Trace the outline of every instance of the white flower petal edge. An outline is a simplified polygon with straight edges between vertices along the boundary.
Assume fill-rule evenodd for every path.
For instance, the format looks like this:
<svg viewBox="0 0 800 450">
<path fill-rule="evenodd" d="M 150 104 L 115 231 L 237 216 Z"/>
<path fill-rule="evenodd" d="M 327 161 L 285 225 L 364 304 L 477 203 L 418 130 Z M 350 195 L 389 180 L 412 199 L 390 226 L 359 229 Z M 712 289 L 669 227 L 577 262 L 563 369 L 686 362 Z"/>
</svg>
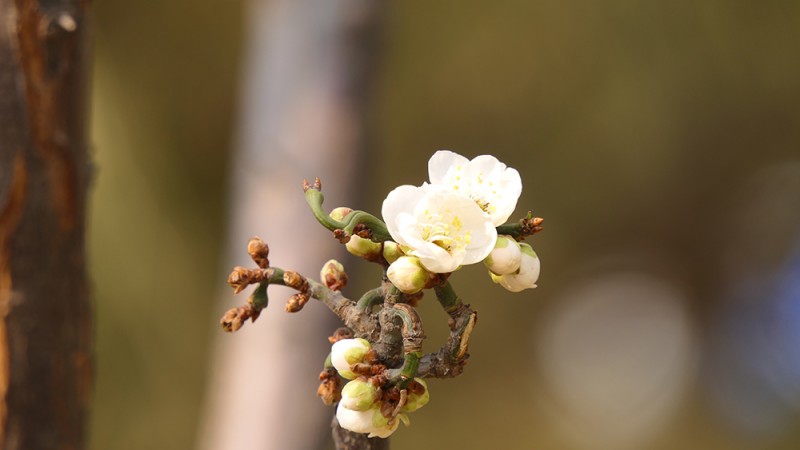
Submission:
<svg viewBox="0 0 800 450">
<path fill-rule="evenodd" d="M 508 167 L 491 155 L 481 155 L 470 161 L 466 158 L 453 152 L 445 150 L 439 150 L 431 157 L 428 164 L 430 184 L 422 185 L 427 189 L 444 189 L 465 195 L 474 200 L 479 206 L 491 219 L 494 226 L 499 226 L 506 222 L 516 207 L 522 188 L 521 177 L 515 169 Z"/>
<path fill-rule="evenodd" d="M 459 194 L 442 190 L 427 190 L 423 188 L 405 185 L 399 187 L 389 193 L 383 204 L 382 214 L 388 229 L 394 240 L 399 244 L 410 249 L 406 254 L 416 256 L 427 270 L 436 273 L 448 273 L 456 270 L 459 266 L 478 262 L 484 259 L 494 247 L 497 237 L 496 229 L 489 218 L 472 199 Z"/>
</svg>

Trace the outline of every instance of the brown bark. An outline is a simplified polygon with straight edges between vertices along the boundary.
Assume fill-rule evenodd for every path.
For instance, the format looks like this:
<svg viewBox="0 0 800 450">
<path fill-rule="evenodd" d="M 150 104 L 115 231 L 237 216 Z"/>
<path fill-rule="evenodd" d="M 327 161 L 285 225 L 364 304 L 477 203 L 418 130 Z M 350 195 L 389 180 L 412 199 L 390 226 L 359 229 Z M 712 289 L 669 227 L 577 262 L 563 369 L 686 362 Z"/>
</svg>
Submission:
<svg viewBox="0 0 800 450">
<path fill-rule="evenodd" d="M 87 118 L 86 81 L 88 57 L 86 42 L 88 0 L 0 0 L 0 182 L 0 447 L 7 449 L 81 449 L 85 443 L 84 427 L 91 387 L 91 314 L 85 266 L 84 232 L 87 190 L 91 171 L 87 149 Z"/>
</svg>

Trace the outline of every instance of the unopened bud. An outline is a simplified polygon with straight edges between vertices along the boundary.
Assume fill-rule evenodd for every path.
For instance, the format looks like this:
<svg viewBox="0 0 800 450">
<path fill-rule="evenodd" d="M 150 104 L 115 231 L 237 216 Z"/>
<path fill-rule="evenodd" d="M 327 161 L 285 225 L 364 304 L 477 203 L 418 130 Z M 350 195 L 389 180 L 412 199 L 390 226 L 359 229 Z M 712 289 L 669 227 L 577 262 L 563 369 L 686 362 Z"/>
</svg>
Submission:
<svg viewBox="0 0 800 450">
<path fill-rule="evenodd" d="M 377 387 L 370 382 L 362 379 L 356 379 L 347 383 L 342 390 L 341 395 L 341 403 L 346 408 L 357 411 L 364 411 L 371 408 L 374 404 L 378 395 Z"/>
<path fill-rule="evenodd" d="M 519 269 L 514 273 L 503 275 L 497 275 L 490 273 L 492 280 L 512 292 L 519 292 L 525 289 L 537 287 L 536 283 L 540 273 L 540 261 L 538 257 L 531 247 L 525 243 L 521 243 L 520 248 L 522 255 Z"/>
<path fill-rule="evenodd" d="M 352 212 L 352 209 L 348 207 L 337 207 L 332 210 L 329 215 L 332 219 L 339 222 L 343 222 L 345 217 Z"/>
<path fill-rule="evenodd" d="M 227 332 L 234 332 L 241 328 L 243 324 L 243 321 L 239 315 L 239 307 L 228 310 L 220 320 L 221 327 Z"/>
<path fill-rule="evenodd" d="M 400 421 L 393 418 L 387 418 L 381 413 L 380 409 L 376 407 L 363 411 L 355 411 L 344 407 L 341 402 L 337 408 L 336 417 L 341 427 L 350 431 L 358 433 L 368 433 L 368 437 L 378 437 L 385 438 L 390 436 L 398 427 Z"/>
<path fill-rule="evenodd" d="M 285 311 L 292 313 L 299 312 L 304 306 L 308 301 L 310 297 L 307 293 L 298 293 L 291 296 L 290 297 L 285 306 Z"/>
<path fill-rule="evenodd" d="M 343 265 L 334 259 L 331 259 L 323 265 L 320 275 L 320 279 L 324 285 L 333 290 L 338 291 L 344 288 L 347 284 L 348 278 Z"/>
<path fill-rule="evenodd" d="M 410 256 L 402 256 L 392 263 L 387 270 L 387 276 L 394 286 L 404 293 L 409 294 L 413 294 L 418 292 L 424 288 L 432 276 L 422 265 L 419 258 Z"/>
<path fill-rule="evenodd" d="M 400 246 L 400 245 L 395 242 L 391 241 L 385 241 L 383 247 L 383 256 L 386 261 L 391 264 L 396 261 L 399 257 L 405 255 Z"/>
<path fill-rule="evenodd" d="M 255 310 L 250 304 L 244 306 L 233 308 L 227 311 L 221 319 L 220 323 L 223 329 L 227 332 L 234 332 L 241 328 L 248 318 L 254 322 L 261 312 Z"/>
<path fill-rule="evenodd" d="M 489 255 L 485 258 L 484 263 L 490 271 L 498 275 L 504 275 L 516 272 L 519 268 L 521 261 L 521 254 L 520 246 L 515 239 L 510 236 L 502 235 L 498 237 L 494 248 Z"/>
<path fill-rule="evenodd" d="M 227 282 L 230 286 L 234 288 L 236 295 L 240 292 L 245 288 L 251 283 L 253 279 L 253 275 L 251 270 L 237 265 L 229 275 Z"/>
<path fill-rule="evenodd" d="M 325 370 L 320 373 L 320 378 L 321 382 L 318 388 L 317 394 L 321 399 L 325 405 L 330 406 L 332 405 L 341 399 L 341 392 L 342 388 L 341 384 L 341 380 L 334 370 Z"/>
<path fill-rule="evenodd" d="M 288 270 L 284 272 L 283 277 L 284 284 L 288 287 L 295 289 L 302 293 L 308 292 L 309 286 L 308 281 L 302 276 L 296 272 Z"/>
<path fill-rule="evenodd" d="M 346 242 L 346 248 L 348 252 L 354 255 L 365 259 L 369 261 L 373 261 L 378 260 L 381 254 L 381 244 L 377 242 L 373 242 L 372 240 L 354 235 Z"/>
<path fill-rule="evenodd" d="M 329 342 L 332 344 L 340 340 L 353 338 L 353 331 L 346 327 L 340 327 L 334 331 L 333 335 L 328 338 Z"/>
<path fill-rule="evenodd" d="M 268 258 L 269 252 L 269 246 L 257 236 L 250 239 L 247 249 L 248 253 L 256 264 L 261 268 L 265 269 L 269 267 L 269 262 Z"/>
<path fill-rule="evenodd" d="M 352 371 L 352 367 L 357 364 L 364 362 L 365 358 L 371 347 L 370 343 L 366 340 L 362 338 L 357 338 L 353 339 L 342 339 L 333 344 L 331 350 L 331 362 L 342 377 L 349 379 L 357 378 L 357 374 Z"/>
<path fill-rule="evenodd" d="M 403 411 L 408 412 L 412 412 L 426 405 L 429 401 L 430 397 L 428 388 L 426 382 L 420 378 L 416 378 L 407 386 L 408 393 L 406 403 L 403 407 Z"/>
</svg>

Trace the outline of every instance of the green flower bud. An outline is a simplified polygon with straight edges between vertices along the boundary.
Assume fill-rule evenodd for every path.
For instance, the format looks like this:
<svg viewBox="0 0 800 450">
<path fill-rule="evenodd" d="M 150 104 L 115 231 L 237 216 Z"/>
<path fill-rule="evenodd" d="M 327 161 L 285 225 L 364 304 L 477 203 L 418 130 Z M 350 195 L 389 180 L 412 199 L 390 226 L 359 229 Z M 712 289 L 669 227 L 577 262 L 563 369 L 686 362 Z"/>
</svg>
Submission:
<svg viewBox="0 0 800 450">
<path fill-rule="evenodd" d="M 346 244 L 346 248 L 348 252 L 356 256 L 372 261 L 377 260 L 381 254 L 381 244 L 358 236 L 351 236 L 349 240 Z"/>
<path fill-rule="evenodd" d="M 370 411 L 373 411 L 372 420 L 373 428 L 367 437 L 374 437 L 387 438 L 398 428 L 400 421 L 395 418 L 386 418 L 381 412 L 379 408 L 374 408 Z"/>
<path fill-rule="evenodd" d="M 386 261 L 390 264 L 396 261 L 399 257 L 404 255 L 400 245 L 395 242 L 391 241 L 385 241 L 383 248 L 383 256 Z"/>
<path fill-rule="evenodd" d="M 356 379 L 347 383 L 342 390 L 341 404 L 346 408 L 356 411 L 364 411 L 370 409 L 374 404 L 377 397 L 377 388 L 371 382 L 360 379 Z"/>
<path fill-rule="evenodd" d="M 324 285 L 330 289 L 338 291 L 344 288 L 347 283 L 348 278 L 343 265 L 334 259 L 331 259 L 323 265 L 320 274 L 320 279 Z"/>
<path fill-rule="evenodd" d="M 371 345 L 367 340 L 360 338 L 354 339 L 343 339 L 338 341 L 332 345 L 331 354 L 331 363 L 337 370 L 341 376 L 347 379 L 353 379 L 358 376 L 350 369 L 354 365 L 363 362 L 367 353 L 371 349 Z"/>
<path fill-rule="evenodd" d="M 520 246 L 515 239 L 510 236 L 502 235 L 498 237 L 494 248 L 488 256 L 484 259 L 484 263 L 490 271 L 498 275 L 504 275 L 516 272 L 519 268 L 522 256 Z"/>
<path fill-rule="evenodd" d="M 388 418 L 383 416 L 377 403 L 370 409 L 363 411 L 357 411 L 348 409 L 340 402 L 337 408 L 336 417 L 341 427 L 353 432 L 360 433 L 368 433 L 368 437 L 376 437 L 387 438 L 396 430 L 399 425 L 400 420 Z"/>
<path fill-rule="evenodd" d="M 352 209 L 348 207 L 338 207 L 333 209 L 329 215 L 332 219 L 337 221 L 342 222 L 346 216 L 352 212 Z"/>
<path fill-rule="evenodd" d="M 426 405 L 429 401 L 430 397 L 429 390 L 425 381 L 420 378 L 415 378 L 409 387 L 409 391 L 406 403 L 402 409 L 406 412 L 412 412 Z"/>
<path fill-rule="evenodd" d="M 409 294 L 413 294 L 418 292 L 423 289 L 432 276 L 422 265 L 418 257 L 407 256 L 401 256 L 388 267 L 387 276 L 394 286 L 404 293 Z"/>
</svg>

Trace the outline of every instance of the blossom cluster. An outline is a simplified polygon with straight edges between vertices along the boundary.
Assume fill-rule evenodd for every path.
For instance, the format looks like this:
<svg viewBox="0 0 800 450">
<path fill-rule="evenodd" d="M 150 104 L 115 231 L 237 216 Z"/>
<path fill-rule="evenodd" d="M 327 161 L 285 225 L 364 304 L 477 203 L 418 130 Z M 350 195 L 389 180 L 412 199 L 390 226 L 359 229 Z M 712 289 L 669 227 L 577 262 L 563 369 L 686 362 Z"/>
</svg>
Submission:
<svg viewBox="0 0 800 450">
<path fill-rule="evenodd" d="M 437 151 L 428 162 L 429 181 L 419 186 L 405 185 L 395 188 L 383 202 L 382 215 L 394 243 L 384 247 L 384 256 L 390 264 L 386 275 L 398 289 L 407 294 L 419 292 L 435 279 L 435 274 L 451 273 L 463 266 L 484 261 L 494 282 L 513 292 L 535 287 L 540 267 L 538 257 L 528 244 L 518 243 L 512 236 L 498 236 L 497 227 L 504 224 L 514 211 L 522 189 L 520 174 L 490 155 L 481 155 L 471 160 L 450 151 Z M 386 255 L 386 248 L 390 249 L 390 255 Z"/>
<path fill-rule="evenodd" d="M 353 370 L 358 366 L 367 363 L 371 345 L 366 339 L 342 339 L 333 344 L 331 352 L 331 363 L 343 378 L 350 380 L 342 389 L 341 396 L 336 412 L 337 419 L 341 427 L 357 433 L 366 433 L 370 437 L 387 438 L 398 428 L 400 421 L 409 426 L 408 414 L 424 406 L 429 400 L 429 393 L 426 383 L 420 378 L 414 378 L 403 391 L 393 387 L 384 391 L 378 379 L 360 375 Z"/>
</svg>

